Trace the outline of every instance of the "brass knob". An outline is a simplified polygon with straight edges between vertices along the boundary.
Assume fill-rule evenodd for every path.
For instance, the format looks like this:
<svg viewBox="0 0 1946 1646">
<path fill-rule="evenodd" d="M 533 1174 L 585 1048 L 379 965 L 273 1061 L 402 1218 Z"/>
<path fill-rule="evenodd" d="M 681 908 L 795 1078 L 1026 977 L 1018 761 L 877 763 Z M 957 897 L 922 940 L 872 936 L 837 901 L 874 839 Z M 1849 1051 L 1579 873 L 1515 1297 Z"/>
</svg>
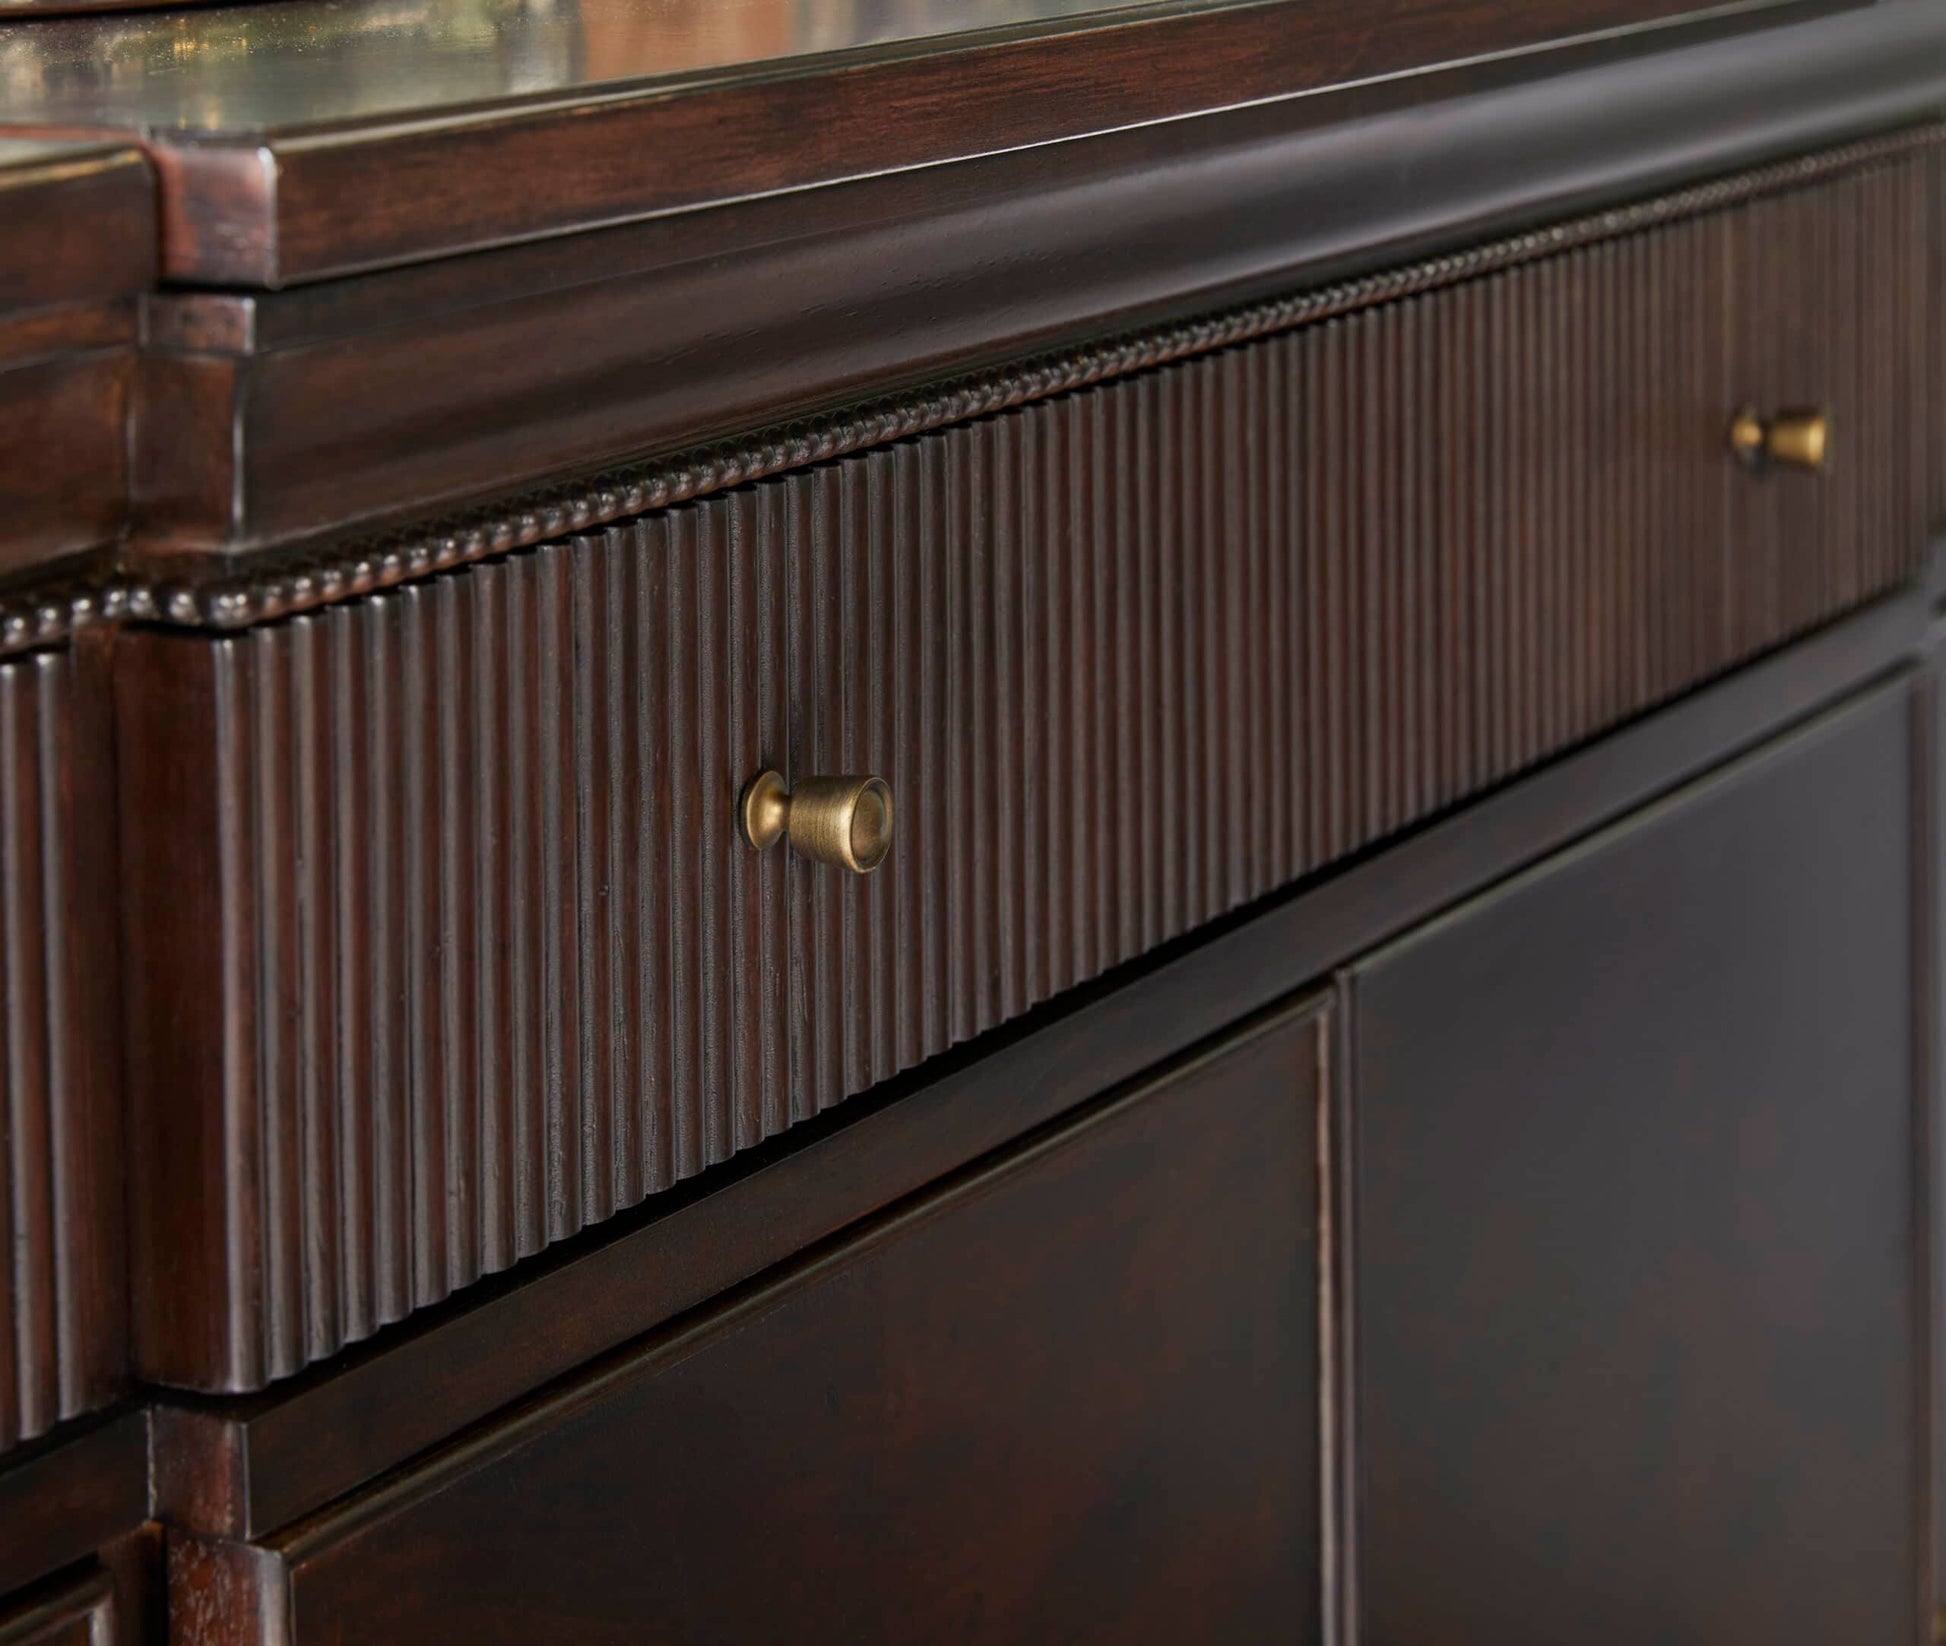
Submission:
<svg viewBox="0 0 1946 1646">
<path fill-rule="evenodd" d="M 1824 409 L 1796 409 L 1781 411 L 1766 422 L 1753 408 L 1743 407 L 1734 416 L 1730 430 L 1730 445 L 1747 466 L 1760 469 L 1772 462 L 1817 473 L 1825 468 L 1830 440 L 1830 415 Z"/>
<path fill-rule="evenodd" d="M 869 873 L 883 861 L 892 842 L 893 806 L 889 786 L 879 777 L 854 775 L 805 778 L 791 791 L 775 771 L 766 771 L 753 780 L 743 792 L 739 809 L 741 829 L 747 843 L 761 852 L 783 837 L 803 857 L 861 874 Z"/>
</svg>

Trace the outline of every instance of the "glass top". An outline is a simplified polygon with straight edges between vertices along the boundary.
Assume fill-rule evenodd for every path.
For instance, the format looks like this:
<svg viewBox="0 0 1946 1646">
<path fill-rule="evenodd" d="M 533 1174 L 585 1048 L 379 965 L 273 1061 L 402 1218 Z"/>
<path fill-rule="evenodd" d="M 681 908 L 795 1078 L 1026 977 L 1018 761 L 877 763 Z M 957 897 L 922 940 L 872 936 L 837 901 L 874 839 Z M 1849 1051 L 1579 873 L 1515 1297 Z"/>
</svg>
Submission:
<svg viewBox="0 0 1946 1646">
<path fill-rule="evenodd" d="M 132 130 L 248 133 L 396 116 L 434 116 L 507 99 L 597 93 L 605 86 L 782 70 L 810 56 L 880 51 L 988 31 L 1036 32 L 1076 19 L 1209 9 L 1183 3 L 1105 6 L 1098 0 L 275 0 L 271 3 L 128 13 L 9 19 L 0 25 L 0 121 L 41 125 L 103 125 Z"/>
</svg>

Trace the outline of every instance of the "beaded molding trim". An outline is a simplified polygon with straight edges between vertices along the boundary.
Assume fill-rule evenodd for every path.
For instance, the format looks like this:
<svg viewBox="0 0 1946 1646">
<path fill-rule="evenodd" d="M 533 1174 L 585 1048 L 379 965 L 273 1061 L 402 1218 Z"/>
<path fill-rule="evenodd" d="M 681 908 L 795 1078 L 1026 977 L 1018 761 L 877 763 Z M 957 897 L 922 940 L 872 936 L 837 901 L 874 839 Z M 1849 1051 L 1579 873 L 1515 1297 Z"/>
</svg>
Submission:
<svg viewBox="0 0 1946 1646">
<path fill-rule="evenodd" d="M 91 624 L 124 619 L 227 632 L 371 593 L 775 475 L 855 453 L 1563 252 L 1733 206 L 1946 142 L 1946 121 L 1836 147 L 1390 270 L 947 381 L 931 391 L 881 398 L 763 431 L 750 438 L 606 471 L 580 483 L 533 491 L 502 505 L 308 552 L 216 567 L 199 577 L 169 577 L 141 567 L 88 585 L 50 586 L 0 601 L 0 653 L 61 640 Z"/>
</svg>

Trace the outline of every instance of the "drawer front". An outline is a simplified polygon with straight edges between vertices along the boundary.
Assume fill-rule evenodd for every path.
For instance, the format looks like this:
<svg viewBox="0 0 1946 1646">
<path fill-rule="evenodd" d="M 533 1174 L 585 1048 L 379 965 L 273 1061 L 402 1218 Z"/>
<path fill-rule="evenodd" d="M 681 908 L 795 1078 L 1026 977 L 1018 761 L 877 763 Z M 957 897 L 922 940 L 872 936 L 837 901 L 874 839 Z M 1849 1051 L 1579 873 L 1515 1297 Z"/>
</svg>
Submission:
<svg viewBox="0 0 1946 1646">
<path fill-rule="evenodd" d="M 122 1385 L 124 1359 L 121 1115 L 111 1067 L 119 992 L 113 953 L 114 865 L 105 672 L 97 658 L 50 650 L 0 664 L 0 1255 L 0 1448 L 103 1403 Z"/>
<path fill-rule="evenodd" d="M 233 1642 L 529 1642 L 570 1637 L 580 1645 L 754 1641 L 1182 1642 L 1322 1639 L 1318 1152 L 1328 1019 L 1301 1006 L 948 1186 L 487 1435 L 266 1548 L 186 1543 L 171 1554 L 175 1606 L 212 1598 L 211 1637 Z"/>
<path fill-rule="evenodd" d="M 1292 302 L 1253 340 L 802 470 L 614 528 L 227 638 L 135 635 L 121 651 L 137 1120 L 156 1181 L 143 1203 L 141 1361 L 151 1376 L 202 1387 L 251 1388 L 1196 926 L 1358 851 L 1913 575 L 1925 547 L 1926 281 L 1933 157 L 1919 149 L 1794 190 L 1614 238 L 1584 226 L 1476 262 L 1453 258 L 1412 273 L 1419 295 L 1376 305 L 1362 286 Z M 872 772 L 888 782 L 897 818 L 890 859 L 865 878 L 739 842 L 738 795 L 766 767 L 785 779 Z M 1766 425 L 1800 406 L 1828 411 L 1833 455 L 1823 475 L 1735 459 L 1726 434 L 1744 404 Z"/>
</svg>

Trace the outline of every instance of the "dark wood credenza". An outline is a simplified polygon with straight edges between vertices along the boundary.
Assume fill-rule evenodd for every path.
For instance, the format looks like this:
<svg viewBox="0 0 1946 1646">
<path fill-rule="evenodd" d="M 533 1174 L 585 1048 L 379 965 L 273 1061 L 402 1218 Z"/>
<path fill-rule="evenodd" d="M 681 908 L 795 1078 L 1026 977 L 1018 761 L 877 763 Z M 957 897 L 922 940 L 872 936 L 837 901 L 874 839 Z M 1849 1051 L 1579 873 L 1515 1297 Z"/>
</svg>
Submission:
<svg viewBox="0 0 1946 1646">
<path fill-rule="evenodd" d="M 1946 489 L 1946 3 L 1153 4 L 493 6 L 270 0 L 261 5 L 0 22 L 0 1642 L 300 1646 L 345 1642 L 1799 1642 L 1932 1640 L 1942 1565 L 1937 1116 Z"/>
</svg>

